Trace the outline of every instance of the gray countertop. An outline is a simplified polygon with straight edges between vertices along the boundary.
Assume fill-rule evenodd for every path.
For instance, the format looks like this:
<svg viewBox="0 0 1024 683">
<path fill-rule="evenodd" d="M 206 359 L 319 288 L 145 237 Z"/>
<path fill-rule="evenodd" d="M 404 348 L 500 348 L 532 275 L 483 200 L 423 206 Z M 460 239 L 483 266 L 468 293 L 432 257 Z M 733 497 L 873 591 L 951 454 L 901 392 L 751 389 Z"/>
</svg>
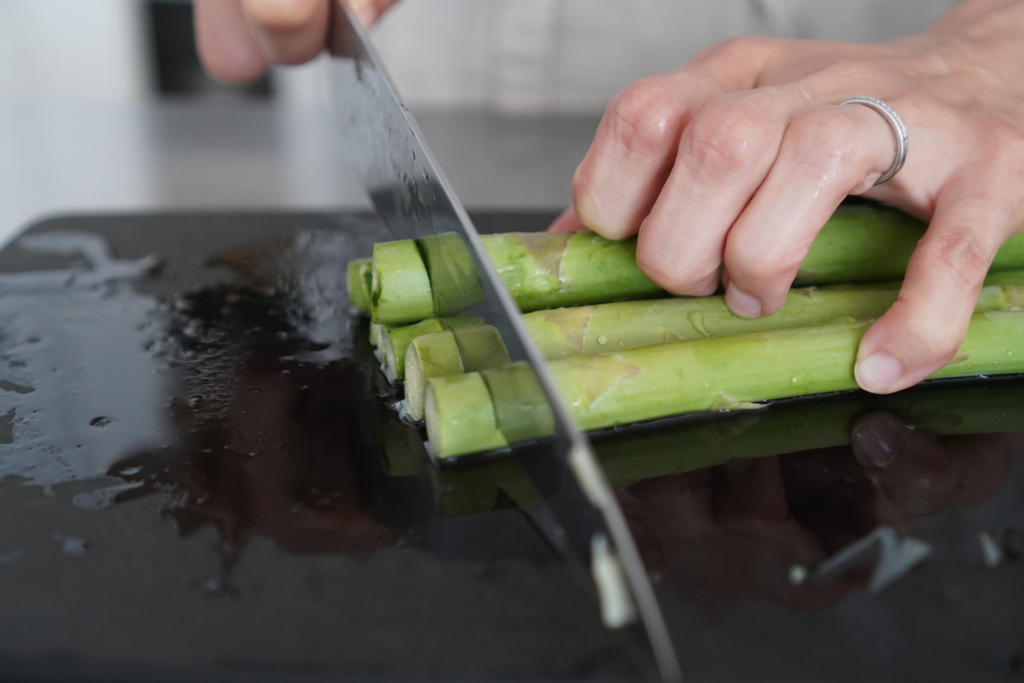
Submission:
<svg viewBox="0 0 1024 683">
<path fill-rule="evenodd" d="M 0 246 L 37 218 L 54 214 L 195 209 L 320 209 L 368 206 L 368 202 L 344 162 L 327 111 L 251 103 L 168 100 L 142 105 L 0 101 Z M 573 171 L 589 145 L 598 121 L 593 116 L 509 117 L 478 111 L 427 111 L 417 117 L 432 148 L 463 202 L 469 207 L 554 208 L 568 204 Z"/>
</svg>

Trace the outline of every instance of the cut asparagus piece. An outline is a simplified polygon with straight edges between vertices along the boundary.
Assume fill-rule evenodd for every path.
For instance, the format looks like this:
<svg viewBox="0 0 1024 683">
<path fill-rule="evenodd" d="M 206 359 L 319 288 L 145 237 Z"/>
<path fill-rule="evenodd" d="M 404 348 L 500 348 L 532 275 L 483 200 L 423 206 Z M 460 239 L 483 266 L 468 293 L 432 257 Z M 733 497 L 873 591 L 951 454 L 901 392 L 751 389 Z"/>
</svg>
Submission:
<svg viewBox="0 0 1024 683">
<path fill-rule="evenodd" d="M 433 298 L 428 273 L 416 243 L 411 240 L 377 243 L 374 247 L 371 306 L 373 321 L 387 325 L 396 325 L 425 319 L 433 316 Z"/>
<path fill-rule="evenodd" d="M 754 402 L 857 388 L 852 371 L 858 345 L 870 322 L 847 322 L 746 334 L 716 339 L 697 339 L 643 347 L 618 353 L 578 356 L 550 362 L 550 370 L 561 395 L 583 430 L 592 430 L 684 413 L 759 407 Z M 956 361 L 939 370 L 932 377 L 948 377 L 1005 374 L 1024 371 L 1024 312 L 992 311 L 975 314 Z M 428 388 L 427 424 L 429 440 L 439 458 L 492 449 L 493 433 L 483 430 L 480 442 L 461 429 L 463 424 L 497 425 L 493 400 L 470 406 L 450 384 L 452 377 L 431 379 Z"/>
<path fill-rule="evenodd" d="M 366 315 L 371 314 L 372 282 L 372 259 L 357 259 L 349 262 L 347 270 L 347 285 L 350 301 L 358 311 Z"/>
<path fill-rule="evenodd" d="M 419 336 L 414 339 L 407 349 L 405 363 L 405 387 L 404 412 L 412 419 L 418 421 L 424 419 L 424 406 L 427 379 L 484 370 L 510 364 L 511 360 L 501 336 L 494 327 L 487 325 L 465 327 Z"/>
<path fill-rule="evenodd" d="M 422 238 L 416 241 L 428 273 L 432 290 L 434 316 L 445 316 L 454 314 L 479 303 L 483 297 L 482 289 L 473 260 L 461 236 L 449 232 Z"/>
<path fill-rule="evenodd" d="M 523 361 L 483 371 L 482 375 L 488 387 L 493 404 L 498 427 L 509 443 L 518 443 L 544 437 L 552 433 L 554 428 L 554 418 L 552 410 L 535 374 L 529 364 Z"/>
<path fill-rule="evenodd" d="M 390 328 L 381 336 L 380 345 L 381 359 L 385 373 L 392 381 L 405 379 L 405 357 L 409 344 L 417 337 L 427 334 L 437 333 L 445 330 L 479 326 L 485 324 L 482 318 L 471 316 L 458 316 L 445 318 L 430 318 L 411 325 Z"/>
<path fill-rule="evenodd" d="M 467 373 L 434 379 L 428 383 L 425 408 L 428 442 L 437 456 L 444 457 L 507 447 L 508 443 L 498 427 L 488 388 L 480 373 Z"/>
</svg>

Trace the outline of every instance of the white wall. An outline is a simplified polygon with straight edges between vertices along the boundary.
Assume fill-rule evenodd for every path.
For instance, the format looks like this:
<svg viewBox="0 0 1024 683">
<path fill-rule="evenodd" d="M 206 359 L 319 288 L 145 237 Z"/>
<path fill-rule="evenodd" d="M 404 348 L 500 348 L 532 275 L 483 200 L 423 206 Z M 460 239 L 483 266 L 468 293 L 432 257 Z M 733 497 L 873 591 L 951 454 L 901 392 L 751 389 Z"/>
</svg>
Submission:
<svg viewBox="0 0 1024 683">
<path fill-rule="evenodd" d="M 955 4 L 955 0 L 402 0 L 374 30 L 374 38 L 408 103 L 415 107 L 482 106 L 505 112 L 600 112 L 610 96 L 635 79 L 678 66 L 699 49 L 725 37 L 748 33 L 858 41 L 880 40 L 918 31 Z M 0 0 L 0 98 L 105 102 L 141 101 L 147 97 L 149 76 L 142 5 L 136 0 Z M 282 97 L 286 102 L 305 104 L 317 101 L 322 69 L 315 66 L 276 70 Z"/>
<path fill-rule="evenodd" d="M 919 31 L 956 4 L 958 0 L 404 0 L 385 17 L 374 33 L 375 41 L 408 103 L 414 107 L 433 107 L 453 104 L 490 107 L 501 111 L 518 112 L 566 111 L 600 113 L 608 99 L 624 86 L 640 77 L 676 68 L 701 48 L 729 36 L 748 34 L 869 42 L 894 38 Z"/>
<path fill-rule="evenodd" d="M 106 102 L 110 103 L 138 101 L 146 97 L 148 80 L 141 5 L 133 0 L 0 0 L 0 97 L 23 100 Z"/>
</svg>

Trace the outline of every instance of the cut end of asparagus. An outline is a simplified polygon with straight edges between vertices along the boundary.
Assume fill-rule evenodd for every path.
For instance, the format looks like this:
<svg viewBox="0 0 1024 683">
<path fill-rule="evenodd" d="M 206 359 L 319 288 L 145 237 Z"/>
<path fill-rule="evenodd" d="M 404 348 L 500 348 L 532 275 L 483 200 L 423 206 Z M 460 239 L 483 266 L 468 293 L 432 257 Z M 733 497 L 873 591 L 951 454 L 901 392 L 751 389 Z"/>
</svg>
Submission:
<svg viewBox="0 0 1024 683">
<path fill-rule="evenodd" d="M 405 403 L 408 414 L 415 421 L 423 420 L 427 380 L 433 377 L 441 377 L 460 374 L 466 371 L 452 331 L 446 331 L 420 336 L 411 343 L 406 353 L 405 364 Z"/>
<path fill-rule="evenodd" d="M 507 365 L 510 361 L 508 352 L 498 331 L 492 326 L 481 325 L 447 330 L 417 337 L 408 347 L 405 360 L 405 385 L 406 401 L 410 416 L 418 421 L 424 418 L 424 405 L 427 379 L 476 371 Z"/>
<path fill-rule="evenodd" d="M 371 322 L 369 328 L 369 343 L 375 348 L 379 349 L 381 347 L 384 338 L 387 334 L 387 327 L 381 324 Z"/>
<path fill-rule="evenodd" d="M 427 334 L 437 333 L 449 329 L 455 330 L 463 328 L 480 326 L 485 323 L 481 318 L 472 316 L 460 316 L 445 318 L 430 318 L 411 325 L 390 328 L 381 343 L 383 361 L 386 368 L 399 380 L 404 379 L 405 375 L 405 357 L 409 346 L 415 338 Z"/>
<path fill-rule="evenodd" d="M 367 315 L 371 314 L 372 282 L 372 259 L 357 259 L 349 262 L 347 268 L 347 287 L 350 300 L 354 307 L 361 313 Z"/>
</svg>

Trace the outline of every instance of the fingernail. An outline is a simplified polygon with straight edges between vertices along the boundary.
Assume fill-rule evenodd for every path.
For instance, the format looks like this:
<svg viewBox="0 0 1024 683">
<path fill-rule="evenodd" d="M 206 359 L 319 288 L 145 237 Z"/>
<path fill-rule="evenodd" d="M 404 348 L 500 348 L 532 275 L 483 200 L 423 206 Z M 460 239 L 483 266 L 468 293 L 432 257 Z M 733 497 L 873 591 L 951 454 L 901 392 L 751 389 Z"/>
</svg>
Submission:
<svg viewBox="0 0 1024 683">
<path fill-rule="evenodd" d="M 378 17 L 379 13 L 376 8 L 375 3 L 370 0 L 349 0 L 349 4 L 352 9 L 364 27 L 369 28 Z"/>
<path fill-rule="evenodd" d="M 743 318 L 756 318 L 761 316 L 762 308 L 761 302 L 756 298 L 748 294 L 731 283 L 727 288 L 725 296 L 725 301 L 727 306 L 734 315 Z"/>
<path fill-rule="evenodd" d="M 867 391 L 874 393 L 886 393 L 892 385 L 896 383 L 904 374 L 904 368 L 899 361 L 884 353 L 877 352 L 858 362 L 855 367 L 855 377 L 860 387 Z"/>
<path fill-rule="evenodd" d="M 851 433 L 851 444 L 856 453 L 862 458 L 879 468 L 884 469 L 891 465 L 897 454 L 898 438 L 895 432 L 886 425 L 875 422 L 865 422 L 855 426 Z"/>
</svg>

